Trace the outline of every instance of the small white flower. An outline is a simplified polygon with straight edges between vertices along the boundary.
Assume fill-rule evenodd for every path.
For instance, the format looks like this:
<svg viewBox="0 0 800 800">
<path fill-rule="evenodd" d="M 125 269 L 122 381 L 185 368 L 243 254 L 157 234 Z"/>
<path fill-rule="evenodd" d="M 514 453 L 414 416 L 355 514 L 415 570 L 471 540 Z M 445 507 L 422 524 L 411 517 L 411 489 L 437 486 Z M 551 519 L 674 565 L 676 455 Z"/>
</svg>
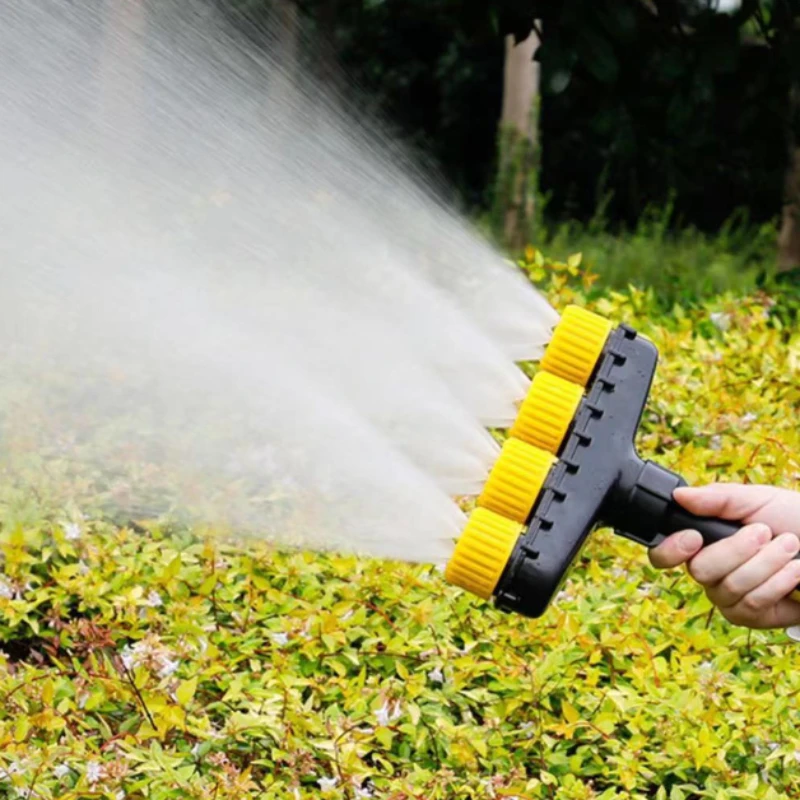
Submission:
<svg viewBox="0 0 800 800">
<path fill-rule="evenodd" d="M 65 534 L 65 538 L 69 541 L 76 541 L 81 538 L 82 532 L 80 525 L 76 523 L 72 522 L 62 525 Z"/>
<path fill-rule="evenodd" d="M 394 704 L 393 709 L 390 709 L 388 702 L 385 701 L 382 707 L 375 712 L 376 718 L 378 722 L 379 726 L 387 727 L 389 723 L 399 719 L 402 715 L 402 710 L 399 703 Z"/>
<path fill-rule="evenodd" d="M 344 622 L 350 619 L 354 615 L 354 611 L 351 609 L 344 614 L 340 617 L 340 621 Z"/>
<path fill-rule="evenodd" d="M 711 322 L 722 332 L 729 330 L 730 325 L 730 317 L 728 314 L 721 312 L 715 312 L 710 315 Z"/>
<path fill-rule="evenodd" d="M 162 663 L 161 669 L 159 671 L 159 677 L 165 678 L 170 676 L 176 672 L 180 665 L 180 660 L 165 658 Z"/>
<path fill-rule="evenodd" d="M 60 780 L 67 776 L 70 772 L 69 766 L 65 764 L 60 764 L 56 766 L 53 772 L 55 777 Z"/>
<path fill-rule="evenodd" d="M 370 798 L 374 797 L 373 792 L 368 788 L 358 788 L 358 786 L 355 790 L 355 798 Z"/>
<path fill-rule="evenodd" d="M 334 777 L 330 778 L 320 778 L 318 782 L 321 790 L 326 791 L 334 788 L 338 783 L 338 778 Z"/>
<path fill-rule="evenodd" d="M 17 762 L 12 762 L 7 769 L 0 768 L 0 779 L 8 780 L 14 775 L 22 772 L 22 768 Z"/>
<path fill-rule="evenodd" d="M 617 578 L 624 577 L 628 577 L 629 574 L 627 570 L 619 567 L 615 567 L 611 572 L 612 576 Z"/>
<path fill-rule="evenodd" d="M 717 451 L 721 449 L 722 443 L 720 435 L 716 434 L 711 437 L 710 444 L 710 449 Z"/>
<path fill-rule="evenodd" d="M 437 667 L 429 673 L 429 677 L 432 682 L 442 684 L 444 683 L 444 676 L 442 670 L 438 667 Z"/>
<path fill-rule="evenodd" d="M 153 607 L 158 607 L 163 605 L 162 599 L 159 593 L 155 590 L 151 590 L 146 599 L 146 605 Z"/>
<path fill-rule="evenodd" d="M 91 761 L 87 764 L 86 771 L 86 776 L 87 780 L 90 784 L 94 784 L 101 780 L 103 773 L 103 768 L 97 761 Z"/>
<path fill-rule="evenodd" d="M 121 655 L 122 662 L 126 669 L 133 670 L 137 664 L 137 660 L 135 652 L 128 646 L 125 646 Z"/>
<path fill-rule="evenodd" d="M 713 666 L 712 662 L 708 661 L 703 661 L 700 665 L 699 669 L 706 671 L 711 670 Z"/>
<path fill-rule="evenodd" d="M 0 579 L 0 598 L 9 599 L 13 599 L 14 593 L 11 586 L 8 582 L 1 578 Z"/>
<path fill-rule="evenodd" d="M 741 421 L 746 424 L 753 422 L 757 419 L 757 415 L 752 413 L 748 413 L 743 416 Z"/>
<path fill-rule="evenodd" d="M 792 754 L 796 762 L 800 763 L 800 750 L 795 750 Z"/>
<path fill-rule="evenodd" d="M 375 715 L 379 726 L 384 727 L 388 725 L 390 720 L 389 715 L 389 711 L 387 703 L 384 703 L 382 707 L 376 711 Z"/>
<path fill-rule="evenodd" d="M 780 745 L 778 743 L 774 742 L 769 742 L 767 745 L 768 751 L 772 752 L 777 749 Z"/>
<path fill-rule="evenodd" d="M 285 633 L 276 633 L 271 636 L 272 640 L 277 644 L 281 646 L 288 644 L 288 635 Z"/>
<path fill-rule="evenodd" d="M 526 739 L 531 739 L 535 736 L 534 726 L 532 722 L 526 722 L 519 727 L 519 731 L 524 734 Z"/>
</svg>

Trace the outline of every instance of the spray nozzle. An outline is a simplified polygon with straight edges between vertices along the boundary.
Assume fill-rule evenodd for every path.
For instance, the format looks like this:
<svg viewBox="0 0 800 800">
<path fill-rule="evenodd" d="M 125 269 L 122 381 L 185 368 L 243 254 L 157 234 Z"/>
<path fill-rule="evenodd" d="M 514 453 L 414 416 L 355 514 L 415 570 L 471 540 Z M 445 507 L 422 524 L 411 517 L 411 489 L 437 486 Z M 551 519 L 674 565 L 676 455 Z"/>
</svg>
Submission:
<svg viewBox="0 0 800 800">
<path fill-rule="evenodd" d="M 592 530 L 600 526 L 611 527 L 616 533 L 651 548 L 672 533 L 689 528 L 700 531 L 706 546 L 734 534 L 742 525 L 728 521 L 691 515 L 673 500 L 673 491 L 686 483 L 680 476 L 638 455 L 635 440 L 659 357 L 655 345 L 624 324 L 614 329 L 610 322 L 584 309 L 570 305 L 562 316 L 527 396 L 446 569 L 446 580 L 485 599 L 494 598 L 497 607 L 537 618 L 545 612 Z M 791 596 L 800 601 L 800 586 Z"/>
</svg>

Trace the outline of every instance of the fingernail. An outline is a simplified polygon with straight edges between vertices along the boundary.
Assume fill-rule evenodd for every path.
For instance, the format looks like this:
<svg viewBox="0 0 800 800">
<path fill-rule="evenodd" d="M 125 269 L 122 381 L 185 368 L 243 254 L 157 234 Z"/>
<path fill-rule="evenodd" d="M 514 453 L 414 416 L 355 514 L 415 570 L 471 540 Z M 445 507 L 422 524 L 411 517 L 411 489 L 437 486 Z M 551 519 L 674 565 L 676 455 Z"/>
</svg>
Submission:
<svg viewBox="0 0 800 800">
<path fill-rule="evenodd" d="M 763 545 L 771 541 L 772 537 L 772 532 L 768 527 L 759 525 L 755 533 L 755 540 L 758 545 Z"/>
<path fill-rule="evenodd" d="M 800 547 L 800 541 L 794 534 L 788 533 L 790 534 L 785 534 L 781 537 L 783 549 L 788 553 L 796 553 Z"/>
<path fill-rule="evenodd" d="M 702 543 L 702 538 L 698 531 L 689 530 L 684 532 L 679 539 L 679 548 L 685 553 L 693 553 Z"/>
</svg>

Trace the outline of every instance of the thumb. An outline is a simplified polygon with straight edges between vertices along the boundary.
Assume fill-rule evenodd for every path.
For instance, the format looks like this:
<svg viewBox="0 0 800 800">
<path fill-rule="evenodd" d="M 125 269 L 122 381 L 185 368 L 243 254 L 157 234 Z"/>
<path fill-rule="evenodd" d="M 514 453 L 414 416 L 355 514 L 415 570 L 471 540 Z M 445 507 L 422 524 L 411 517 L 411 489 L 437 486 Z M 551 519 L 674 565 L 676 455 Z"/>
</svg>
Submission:
<svg viewBox="0 0 800 800">
<path fill-rule="evenodd" d="M 774 497 L 775 491 L 772 487 L 755 485 L 718 483 L 700 487 L 682 487 L 674 491 L 674 499 L 688 511 L 698 516 L 706 516 L 747 523 L 753 521 L 753 517 L 763 510 Z"/>
</svg>

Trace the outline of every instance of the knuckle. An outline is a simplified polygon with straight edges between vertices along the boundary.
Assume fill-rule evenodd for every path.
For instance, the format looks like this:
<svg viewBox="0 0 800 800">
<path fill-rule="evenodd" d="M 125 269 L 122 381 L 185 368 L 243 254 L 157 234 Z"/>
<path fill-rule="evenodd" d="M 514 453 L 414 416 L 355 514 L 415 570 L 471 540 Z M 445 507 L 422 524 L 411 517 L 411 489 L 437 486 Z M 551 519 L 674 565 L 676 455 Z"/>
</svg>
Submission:
<svg viewBox="0 0 800 800">
<path fill-rule="evenodd" d="M 764 607 L 765 603 L 763 598 L 758 596 L 756 593 L 750 593 L 743 598 L 740 602 L 740 604 L 745 612 L 754 613 L 762 611 Z"/>
<path fill-rule="evenodd" d="M 719 585 L 719 589 L 727 595 L 736 597 L 742 592 L 735 574 L 730 574 L 724 578 Z"/>
<path fill-rule="evenodd" d="M 689 562 L 687 566 L 688 571 L 692 578 L 699 584 L 704 586 L 711 583 L 711 573 L 707 565 L 703 561 L 695 560 Z"/>
</svg>

